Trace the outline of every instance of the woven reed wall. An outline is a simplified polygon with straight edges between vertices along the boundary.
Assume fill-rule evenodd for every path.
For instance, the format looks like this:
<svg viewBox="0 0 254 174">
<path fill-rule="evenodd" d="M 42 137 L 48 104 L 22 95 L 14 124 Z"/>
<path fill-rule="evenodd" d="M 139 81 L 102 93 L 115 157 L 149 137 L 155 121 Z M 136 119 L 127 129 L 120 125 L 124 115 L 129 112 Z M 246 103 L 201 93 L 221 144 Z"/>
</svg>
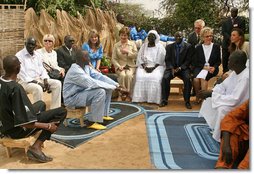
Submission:
<svg viewBox="0 0 254 174">
<path fill-rule="evenodd" d="M 18 51 L 24 47 L 24 26 L 25 22 L 24 15 L 24 5 L 16 5 L 0 4 L 0 75 L 3 74 L 2 61 L 3 58 L 8 55 L 15 55 Z"/>
</svg>

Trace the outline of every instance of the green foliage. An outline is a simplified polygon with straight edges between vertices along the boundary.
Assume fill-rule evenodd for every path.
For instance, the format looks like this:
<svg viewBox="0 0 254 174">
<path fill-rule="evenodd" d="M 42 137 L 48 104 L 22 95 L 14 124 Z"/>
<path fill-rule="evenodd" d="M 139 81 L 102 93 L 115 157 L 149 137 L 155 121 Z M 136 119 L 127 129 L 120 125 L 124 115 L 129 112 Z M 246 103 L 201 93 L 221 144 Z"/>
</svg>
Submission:
<svg viewBox="0 0 254 174">
<path fill-rule="evenodd" d="M 77 15 L 77 12 L 84 15 L 86 7 L 105 8 L 105 5 L 106 1 L 104 0 L 27 0 L 27 8 L 28 8 L 32 7 L 38 15 L 43 8 L 46 12 L 48 12 L 51 16 L 55 17 L 56 15 L 56 9 L 63 10 L 64 10 L 70 14 L 70 15 L 75 16 Z M 2 0 L 0 3 L 7 4 L 24 4 L 25 1 L 23 0 Z"/>
<path fill-rule="evenodd" d="M 126 3 L 122 4 L 116 3 L 112 3 L 110 6 L 110 7 L 115 13 L 116 14 L 123 14 L 125 18 L 125 24 L 126 26 L 130 26 L 135 25 L 138 29 L 139 27 L 148 31 L 156 27 L 156 26 L 160 26 L 160 20 L 156 18 L 152 18 L 147 16 L 146 13 L 147 13 L 143 7 L 139 4 L 130 4 Z"/>
<path fill-rule="evenodd" d="M 245 36 L 245 41 L 250 41 L 250 35 L 249 34 L 245 34 L 244 38 Z"/>
<path fill-rule="evenodd" d="M 93 4 L 95 8 L 99 8 L 103 6 L 103 0 L 28 0 L 26 6 L 27 4 L 27 8 L 28 8 L 32 7 L 38 15 L 43 8 L 46 12 L 48 12 L 51 16 L 55 17 L 56 15 L 56 9 L 63 10 L 64 10 L 70 14 L 70 15 L 75 16 L 77 15 L 77 11 L 82 14 L 84 15 L 85 13 L 85 7 L 88 6 L 92 6 L 92 4 Z M 3 3 L 6 4 L 24 4 L 24 0 L 3 0 Z"/>
<path fill-rule="evenodd" d="M 0 4 L 20 4 L 20 5 L 24 4 L 24 0 L 2 0 L 1 2 L 0 0 Z"/>
<path fill-rule="evenodd" d="M 178 0 L 176 4 L 174 5 L 174 9 L 172 13 L 168 14 L 167 20 L 166 21 L 170 24 L 172 31 L 173 34 L 177 31 L 181 31 L 186 30 L 184 31 L 189 32 L 192 30 L 194 21 L 199 18 L 203 19 L 206 23 L 206 25 L 211 27 L 214 28 L 218 28 L 219 23 L 218 22 L 219 12 L 216 5 L 213 0 L 201 0 L 197 1 L 193 0 Z"/>
<path fill-rule="evenodd" d="M 75 0 L 53 0 L 55 1 L 49 0 L 32 0 L 27 2 L 29 3 L 27 4 L 28 8 L 31 7 L 33 7 L 36 12 L 37 13 L 38 13 L 43 9 L 47 12 L 52 16 L 55 17 L 56 13 L 56 9 L 68 11 L 67 12 L 70 14 L 74 16 L 76 16 L 77 11 L 79 11 L 79 6 L 75 5 Z"/>
<path fill-rule="evenodd" d="M 167 12 L 167 16 L 163 19 L 162 26 L 169 26 L 166 28 L 170 29 L 170 34 L 180 30 L 181 31 L 185 30 L 187 34 L 193 29 L 193 24 L 195 20 L 200 18 L 204 20 L 207 26 L 213 28 L 215 33 L 220 33 L 220 28 L 222 19 L 227 15 L 231 7 L 238 7 L 239 11 L 240 12 L 248 10 L 248 4 L 249 4 L 248 0 L 240 0 L 236 1 L 230 0 L 226 1 L 222 0 L 163 0 L 161 4 Z M 249 24 L 247 19 L 247 29 Z"/>
<path fill-rule="evenodd" d="M 113 10 L 116 14 L 120 13 L 125 16 L 125 25 L 129 26 L 134 25 L 138 28 L 139 27 L 144 29 L 148 31 L 152 29 L 156 29 L 160 33 L 168 35 L 173 35 L 177 31 L 185 31 L 187 35 L 189 32 L 193 30 L 193 24 L 195 20 L 200 18 L 205 21 L 206 25 L 213 28 L 215 33 L 220 33 L 220 27 L 222 19 L 227 16 L 231 7 L 238 7 L 240 14 L 240 12 L 248 10 L 249 4 L 249 0 L 237 0 L 239 1 L 230 0 L 226 1 L 222 0 L 163 0 L 161 4 L 167 13 L 165 17 L 161 19 L 150 17 L 146 15 L 147 13 L 143 7 L 139 4 L 114 3 L 106 4 L 106 0 L 27 0 L 27 8 L 32 7 L 38 14 L 44 8 L 50 15 L 54 17 L 56 13 L 56 9 L 65 10 L 71 15 L 76 16 L 78 10 L 84 16 L 86 7 L 87 6 L 98 8 L 106 8 L 107 5 L 111 5 L 108 7 Z M 23 4 L 25 0 L 2 0 L 3 3 L 12 4 Z M 249 18 L 246 18 L 246 22 L 247 34 L 249 30 Z"/>
<path fill-rule="evenodd" d="M 111 62 L 109 58 L 105 56 L 103 56 L 101 60 L 101 62 L 100 66 L 104 66 L 111 67 Z"/>
</svg>

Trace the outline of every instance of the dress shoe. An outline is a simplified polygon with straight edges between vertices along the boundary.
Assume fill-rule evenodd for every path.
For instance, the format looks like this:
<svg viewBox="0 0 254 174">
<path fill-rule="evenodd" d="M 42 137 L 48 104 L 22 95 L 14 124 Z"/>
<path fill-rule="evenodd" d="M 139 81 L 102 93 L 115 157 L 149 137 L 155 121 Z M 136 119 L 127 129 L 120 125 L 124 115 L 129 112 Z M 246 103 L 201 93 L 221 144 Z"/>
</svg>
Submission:
<svg viewBox="0 0 254 174">
<path fill-rule="evenodd" d="M 51 157 L 46 155 L 42 152 L 45 157 L 47 161 L 52 161 L 54 159 Z"/>
<path fill-rule="evenodd" d="M 168 105 L 168 102 L 164 101 L 162 101 L 159 106 L 160 107 L 166 107 L 164 106 Z"/>
<path fill-rule="evenodd" d="M 185 105 L 187 109 L 192 109 L 192 107 L 190 103 L 191 102 L 186 102 Z"/>
<path fill-rule="evenodd" d="M 43 163 L 49 162 L 53 160 L 53 158 L 46 156 L 43 152 L 42 154 L 38 154 L 38 153 L 30 149 L 28 149 L 27 153 L 27 157 L 31 160 L 37 161 Z"/>
<path fill-rule="evenodd" d="M 107 128 L 107 127 L 102 125 L 98 123 L 93 123 L 93 124 L 87 127 L 87 128 L 99 130 L 103 130 Z"/>
<path fill-rule="evenodd" d="M 114 120 L 114 118 L 109 116 L 105 116 L 104 115 L 103 120 L 109 121 Z"/>
</svg>

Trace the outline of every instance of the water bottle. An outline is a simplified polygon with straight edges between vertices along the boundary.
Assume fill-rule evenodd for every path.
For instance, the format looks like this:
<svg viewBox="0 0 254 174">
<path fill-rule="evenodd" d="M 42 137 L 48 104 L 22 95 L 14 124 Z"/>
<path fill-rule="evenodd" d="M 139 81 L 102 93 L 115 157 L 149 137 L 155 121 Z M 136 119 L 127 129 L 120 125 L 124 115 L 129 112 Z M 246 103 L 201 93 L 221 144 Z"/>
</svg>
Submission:
<svg viewBox="0 0 254 174">
<path fill-rule="evenodd" d="M 204 66 L 204 69 L 209 70 L 210 65 L 207 61 Z"/>
</svg>

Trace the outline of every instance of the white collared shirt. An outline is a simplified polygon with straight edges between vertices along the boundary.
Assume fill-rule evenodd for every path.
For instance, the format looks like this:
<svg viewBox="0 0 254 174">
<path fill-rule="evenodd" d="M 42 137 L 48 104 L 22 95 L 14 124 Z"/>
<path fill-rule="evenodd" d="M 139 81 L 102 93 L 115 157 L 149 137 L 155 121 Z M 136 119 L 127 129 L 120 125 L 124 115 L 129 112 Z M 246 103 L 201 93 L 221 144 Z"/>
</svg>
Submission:
<svg viewBox="0 0 254 174">
<path fill-rule="evenodd" d="M 70 55 L 72 55 L 72 48 L 70 49 L 66 46 L 65 46 L 68 51 L 69 51 Z"/>
<path fill-rule="evenodd" d="M 36 52 L 32 55 L 29 54 L 26 48 L 24 48 L 15 54 L 21 63 L 21 67 L 20 72 L 18 75 L 18 78 L 23 81 L 28 82 L 30 82 L 34 80 L 37 80 L 49 79 L 47 72 L 43 66 L 42 61 L 42 59 L 38 53 Z"/>
</svg>

